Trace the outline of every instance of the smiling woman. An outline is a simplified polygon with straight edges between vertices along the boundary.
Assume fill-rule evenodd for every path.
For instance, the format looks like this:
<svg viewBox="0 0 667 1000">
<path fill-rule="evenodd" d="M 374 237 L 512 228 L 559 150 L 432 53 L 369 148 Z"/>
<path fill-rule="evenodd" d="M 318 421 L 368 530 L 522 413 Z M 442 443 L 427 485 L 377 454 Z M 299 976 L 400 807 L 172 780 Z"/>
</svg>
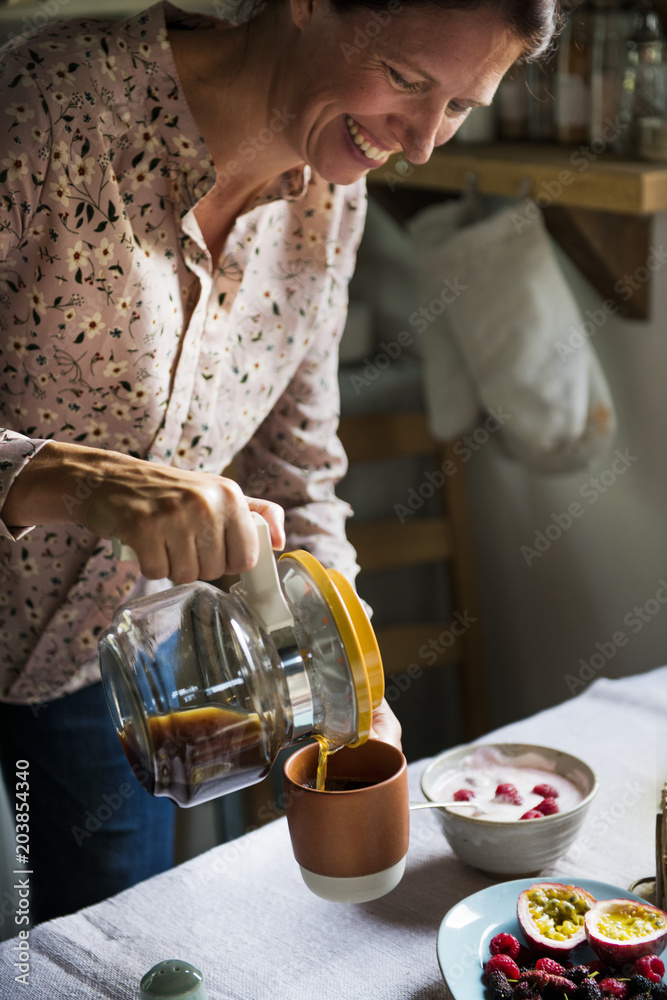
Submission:
<svg viewBox="0 0 667 1000">
<path fill-rule="evenodd" d="M 345 323 L 348 284 L 365 220 L 365 174 L 398 149 L 417 164 L 453 135 L 472 107 L 490 102 L 504 73 L 518 57 L 533 58 L 547 47 L 559 21 L 555 1 L 472 3 L 324 0 L 280 0 L 234 22 L 183 12 L 163 1 L 124 22 L 86 19 L 52 23 L 12 42 L 0 54 L 0 101 L 9 141 L 0 157 L 0 560 L 4 577 L 0 599 L 0 759 L 10 778 L 17 759 L 30 760 L 34 921 L 76 909 L 148 876 L 170 862 L 171 819 L 157 802 L 123 794 L 130 771 L 113 733 L 99 683 L 96 640 L 122 602 L 181 583 L 241 572 L 257 560 L 258 545 L 251 510 L 268 520 L 274 547 L 304 548 L 354 581 L 356 556 L 344 533 L 349 509 L 334 493 L 347 462 L 338 437 L 338 342 Z M 374 717 L 374 734 L 398 744 L 401 726 L 385 704 Z M 120 564 L 112 557 L 112 536 L 134 549 L 136 561 Z M 236 481 L 221 473 L 234 461 Z"/>
<path fill-rule="evenodd" d="M 170 38 L 191 107 L 217 164 L 260 133 L 266 108 L 284 103 L 293 116 L 285 129 L 238 173 L 235 185 L 226 183 L 224 201 L 229 211 L 232 191 L 240 208 L 271 171 L 305 161 L 327 181 L 348 185 L 399 150 L 415 163 L 425 163 L 434 148 L 450 139 L 473 107 L 490 103 L 504 73 L 517 58 L 536 58 L 548 48 L 559 25 L 559 8 L 550 0 L 537 0 L 533 3 L 429 0 L 413 4 L 399 0 L 284 0 L 263 5 L 258 14 L 221 36 L 203 31 L 171 33 Z"/>
</svg>

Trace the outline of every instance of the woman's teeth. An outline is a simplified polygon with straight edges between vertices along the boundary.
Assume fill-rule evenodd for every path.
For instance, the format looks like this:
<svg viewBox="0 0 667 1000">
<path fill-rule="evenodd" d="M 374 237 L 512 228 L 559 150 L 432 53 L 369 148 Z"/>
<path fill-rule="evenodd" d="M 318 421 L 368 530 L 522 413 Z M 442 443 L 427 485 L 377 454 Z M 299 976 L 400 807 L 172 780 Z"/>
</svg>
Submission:
<svg viewBox="0 0 667 1000">
<path fill-rule="evenodd" d="M 352 117 L 346 116 L 346 122 L 347 128 L 350 135 L 354 142 L 368 159 L 379 161 L 384 159 L 387 155 L 386 151 L 381 151 L 367 139 L 365 137 Z"/>
</svg>

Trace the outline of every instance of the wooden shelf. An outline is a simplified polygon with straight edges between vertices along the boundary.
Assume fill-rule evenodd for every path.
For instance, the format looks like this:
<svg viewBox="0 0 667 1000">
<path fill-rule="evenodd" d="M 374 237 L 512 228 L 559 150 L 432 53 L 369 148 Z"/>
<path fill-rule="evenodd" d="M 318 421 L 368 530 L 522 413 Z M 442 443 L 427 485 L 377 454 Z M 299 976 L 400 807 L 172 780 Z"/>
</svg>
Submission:
<svg viewBox="0 0 667 1000">
<path fill-rule="evenodd" d="M 369 180 L 376 185 L 387 185 L 391 191 L 404 186 L 437 191 L 460 191 L 465 189 L 469 175 L 473 175 L 481 194 L 514 197 L 530 197 L 545 205 L 556 205 L 632 215 L 650 215 L 667 210 L 667 163 L 648 163 L 624 160 L 606 152 L 595 157 L 589 145 L 570 147 L 524 143 L 503 143 L 481 146 L 451 143 L 446 149 L 437 150 L 426 164 L 419 166 L 409 165 L 408 174 L 402 175 L 395 169 L 400 156 L 370 174 Z"/>
<path fill-rule="evenodd" d="M 653 216 L 667 210 L 667 164 L 625 160 L 605 152 L 595 157 L 590 144 L 575 148 L 533 143 L 503 143 L 481 146 L 454 143 L 435 152 L 426 164 L 414 167 L 399 155 L 369 175 L 370 184 L 387 208 L 402 192 L 460 193 L 473 183 L 481 195 L 516 198 L 517 224 L 535 219 L 536 203 L 542 211 L 547 228 L 605 299 L 615 303 L 621 316 L 642 320 L 650 317 L 650 272 L 654 270 L 652 239 Z M 396 169 L 401 160 L 408 168 L 405 174 Z"/>
</svg>

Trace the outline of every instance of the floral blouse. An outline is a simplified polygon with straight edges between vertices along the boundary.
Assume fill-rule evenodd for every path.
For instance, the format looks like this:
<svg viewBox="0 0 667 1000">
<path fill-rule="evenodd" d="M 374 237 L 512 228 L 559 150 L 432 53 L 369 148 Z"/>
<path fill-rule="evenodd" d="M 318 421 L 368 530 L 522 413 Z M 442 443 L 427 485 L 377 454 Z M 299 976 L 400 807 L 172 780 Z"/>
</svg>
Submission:
<svg viewBox="0 0 667 1000">
<path fill-rule="evenodd" d="M 42 28 L 6 47 L 0 58 L 0 84 L 5 137 L 0 155 L 0 486 L 0 700 L 22 703 L 50 700 L 98 679 L 97 641 L 119 603 L 169 584 L 144 581 L 136 563 L 115 561 L 110 543 L 73 524 L 32 527 L 2 522 L 2 504 L 15 477 L 47 439 L 63 440 L 106 448 L 178 467 L 220 474 L 233 459 L 237 479 L 248 494 L 272 499 L 286 508 L 288 548 L 303 547 L 354 579 L 355 552 L 345 540 L 344 523 L 351 510 L 333 492 L 347 464 L 338 437 L 337 345 L 345 321 L 347 291 L 365 216 L 365 181 L 344 188 L 328 184 L 304 166 L 277 177 L 237 221 L 217 262 L 211 259 L 192 209 L 216 179 L 212 162 L 180 88 L 167 35 L 167 25 L 208 25 L 224 31 L 225 23 L 161 3 L 126 21 L 66 21 Z M 268 143 L 290 118 L 288 108 L 276 108 L 257 141 Z M 68 499 L 74 521 L 82 492 L 93 488 L 83 481 Z"/>
</svg>

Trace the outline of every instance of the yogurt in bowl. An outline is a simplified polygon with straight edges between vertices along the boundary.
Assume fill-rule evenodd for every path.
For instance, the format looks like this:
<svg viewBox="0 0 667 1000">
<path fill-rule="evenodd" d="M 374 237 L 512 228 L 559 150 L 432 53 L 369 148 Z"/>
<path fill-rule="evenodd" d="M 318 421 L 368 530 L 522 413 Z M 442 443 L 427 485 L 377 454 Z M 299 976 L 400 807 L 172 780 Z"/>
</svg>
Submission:
<svg viewBox="0 0 667 1000">
<path fill-rule="evenodd" d="M 554 811 L 562 812 L 577 806 L 585 796 L 581 786 L 585 783 L 554 771 L 541 753 L 532 750 L 512 756 L 495 746 L 479 746 L 448 770 L 438 771 L 432 789 L 435 800 L 441 802 L 454 802 L 458 795 L 465 804 L 466 815 L 504 821 L 517 820 L 543 803 L 545 798 L 555 798 Z M 504 790 L 505 785 L 517 791 L 516 798 Z M 455 802 L 450 808 L 457 808 Z"/>
<path fill-rule="evenodd" d="M 437 810 L 448 842 L 457 855 L 473 866 L 493 875 L 525 875 L 537 873 L 564 854 L 576 837 L 598 788 L 597 778 L 591 768 L 581 759 L 558 749 L 524 744 L 477 744 L 457 747 L 434 758 L 422 772 L 421 787 L 427 801 L 453 803 Z M 558 810 L 532 818 L 520 819 L 549 797 L 534 789 L 548 785 L 559 794 L 555 797 Z M 498 786 L 513 786 L 519 796 L 498 795 Z M 455 793 L 465 789 L 471 793 L 468 801 L 454 802 Z"/>
</svg>

